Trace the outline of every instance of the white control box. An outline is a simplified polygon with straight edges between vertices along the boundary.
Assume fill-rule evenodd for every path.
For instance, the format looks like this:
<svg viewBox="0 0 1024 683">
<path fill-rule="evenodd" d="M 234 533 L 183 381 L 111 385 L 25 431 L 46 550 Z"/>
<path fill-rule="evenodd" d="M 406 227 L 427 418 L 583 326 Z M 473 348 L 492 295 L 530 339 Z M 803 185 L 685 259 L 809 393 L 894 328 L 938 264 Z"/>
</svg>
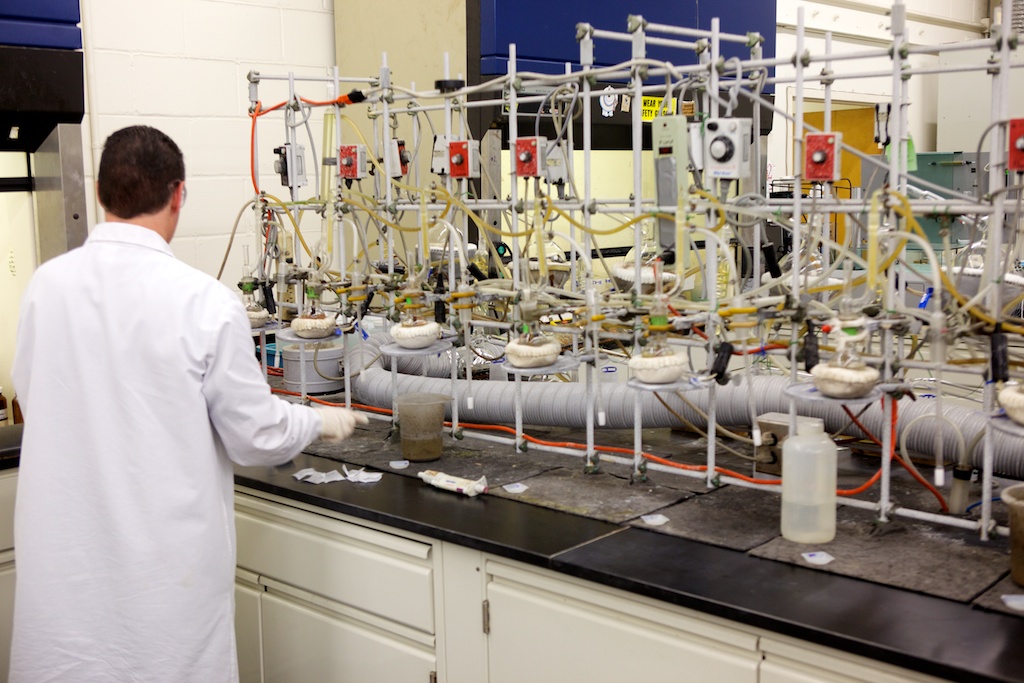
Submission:
<svg viewBox="0 0 1024 683">
<path fill-rule="evenodd" d="M 752 120 L 748 118 L 721 118 L 705 121 L 704 156 L 705 173 L 707 178 L 740 179 L 750 177 L 751 170 Z"/>
<path fill-rule="evenodd" d="M 431 160 L 431 172 L 438 175 L 444 176 L 450 174 L 449 145 L 452 137 L 445 135 L 436 135 L 434 138 Z"/>
</svg>

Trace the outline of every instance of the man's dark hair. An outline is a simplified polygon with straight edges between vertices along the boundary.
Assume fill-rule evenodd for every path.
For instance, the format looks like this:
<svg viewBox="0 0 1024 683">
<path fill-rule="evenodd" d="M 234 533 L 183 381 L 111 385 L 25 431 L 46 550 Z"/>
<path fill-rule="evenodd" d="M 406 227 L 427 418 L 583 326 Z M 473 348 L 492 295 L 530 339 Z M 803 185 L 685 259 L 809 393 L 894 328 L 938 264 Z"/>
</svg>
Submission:
<svg viewBox="0 0 1024 683">
<path fill-rule="evenodd" d="M 184 181 L 185 171 L 182 153 L 174 141 L 160 130 L 146 126 L 132 126 L 118 131 L 107 137 L 101 157 L 98 175 L 98 199 L 105 209 L 120 218 L 128 219 L 142 215 L 155 213 L 167 205 L 178 183 Z"/>
</svg>

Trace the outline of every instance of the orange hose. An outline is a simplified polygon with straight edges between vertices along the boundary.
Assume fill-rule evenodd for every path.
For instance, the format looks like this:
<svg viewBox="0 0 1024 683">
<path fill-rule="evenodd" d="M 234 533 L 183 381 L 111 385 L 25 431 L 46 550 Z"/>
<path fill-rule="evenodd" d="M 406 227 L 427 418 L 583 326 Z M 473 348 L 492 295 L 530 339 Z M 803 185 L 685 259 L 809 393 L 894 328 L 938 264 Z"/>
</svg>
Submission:
<svg viewBox="0 0 1024 683">
<path fill-rule="evenodd" d="M 942 494 L 915 470 L 908 466 L 900 456 L 895 453 L 897 413 L 897 403 L 893 403 L 893 421 L 891 427 L 891 448 L 890 455 L 920 483 L 934 495 L 940 503 L 941 509 L 945 512 L 949 511 L 948 505 Z M 874 443 L 880 447 L 884 445 L 869 431 L 864 426 L 848 407 L 844 406 L 844 410 L 856 426 Z M 882 474 L 880 469 L 872 479 L 877 479 Z M 839 495 L 852 495 L 852 493 L 842 493 Z M 856 489 L 854 492 L 859 493 Z"/>
<path fill-rule="evenodd" d="M 257 100 L 254 111 L 250 114 L 252 121 L 251 125 L 250 148 L 250 171 L 252 184 L 257 195 L 260 193 L 255 166 L 255 149 L 256 127 L 257 118 L 260 114 L 260 102 Z"/>
</svg>

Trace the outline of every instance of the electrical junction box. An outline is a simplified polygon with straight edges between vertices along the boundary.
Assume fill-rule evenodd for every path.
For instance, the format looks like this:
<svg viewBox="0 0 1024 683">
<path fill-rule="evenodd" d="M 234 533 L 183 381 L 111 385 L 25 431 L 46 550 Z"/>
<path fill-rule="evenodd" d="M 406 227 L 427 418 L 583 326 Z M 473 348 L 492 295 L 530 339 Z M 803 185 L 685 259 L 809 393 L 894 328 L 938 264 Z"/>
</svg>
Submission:
<svg viewBox="0 0 1024 683">
<path fill-rule="evenodd" d="M 342 145 L 339 147 L 338 164 L 338 172 L 340 177 L 347 180 L 356 180 L 365 178 L 368 174 L 367 163 L 367 151 L 365 145 Z"/>
<path fill-rule="evenodd" d="M 809 181 L 830 182 L 836 182 L 841 178 L 840 165 L 840 154 L 842 139 L 842 133 L 810 133 L 806 135 L 804 148 L 805 154 L 804 179 Z"/>
<path fill-rule="evenodd" d="M 565 185 L 568 181 L 568 165 L 563 151 L 560 145 L 556 145 L 546 152 L 544 165 L 542 170 L 543 176 L 547 182 L 556 185 Z"/>
<path fill-rule="evenodd" d="M 515 173 L 516 177 L 540 178 L 542 170 L 546 168 L 546 149 L 547 141 L 544 136 L 517 138 L 515 148 Z"/>
<path fill-rule="evenodd" d="M 392 139 L 388 148 L 389 158 L 389 171 L 392 178 L 399 178 L 408 174 L 409 168 L 410 157 L 406 149 L 404 140 Z"/>
<path fill-rule="evenodd" d="M 731 179 L 742 179 L 750 176 L 751 168 L 752 122 L 750 118 L 719 118 L 706 121 L 705 126 L 704 163 L 706 176 L 710 178 Z"/>
<path fill-rule="evenodd" d="M 480 152 L 480 143 L 476 140 L 456 140 L 448 143 L 447 155 L 451 177 L 459 179 L 466 178 L 479 178 L 481 173 Z"/>
<path fill-rule="evenodd" d="M 1009 130 L 1009 150 L 1007 168 L 1012 171 L 1024 172 L 1024 119 L 1010 119 Z"/>
<path fill-rule="evenodd" d="M 295 145 L 294 150 L 288 142 L 273 150 L 278 157 L 274 162 L 274 169 L 279 175 L 283 186 L 291 188 L 306 186 L 308 182 L 306 177 L 304 156 L 305 148 L 301 145 Z M 289 161 L 289 152 L 292 152 L 293 162 Z"/>
<path fill-rule="evenodd" d="M 450 140 L 450 136 L 444 135 L 435 135 L 433 145 L 431 160 L 431 172 L 440 176 L 448 175 L 450 171 L 449 152 Z"/>
<path fill-rule="evenodd" d="M 761 445 L 755 448 L 755 468 L 757 472 L 778 475 L 782 474 L 782 444 L 789 435 L 790 417 L 788 413 L 773 412 L 757 416 L 757 423 L 761 433 Z M 812 423 L 815 418 L 809 418 L 797 416 L 797 430 Z"/>
<path fill-rule="evenodd" d="M 682 168 L 684 172 L 679 174 L 679 193 L 686 191 L 689 185 L 686 172 L 689 167 L 688 139 L 689 135 L 688 121 L 686 116 L 660 116 L 654 118 L 651 124 L 653 150 L 655 159 L 664 158 L 675 158 L 677 170 Z"/>
<path fill-rule="evenodd" d="M 677 207 L 681 196 L 685 197 L 689 187 L 689 124 L 686 116 L 660 116 L 654 118 L 651 124 L 657 203 L 660 207 Z M 658 218 L 659 244 L 663 249 L 671 249 L 675 247 L 676 224 L 674 219 L 666 218 Z"/>
</svg>

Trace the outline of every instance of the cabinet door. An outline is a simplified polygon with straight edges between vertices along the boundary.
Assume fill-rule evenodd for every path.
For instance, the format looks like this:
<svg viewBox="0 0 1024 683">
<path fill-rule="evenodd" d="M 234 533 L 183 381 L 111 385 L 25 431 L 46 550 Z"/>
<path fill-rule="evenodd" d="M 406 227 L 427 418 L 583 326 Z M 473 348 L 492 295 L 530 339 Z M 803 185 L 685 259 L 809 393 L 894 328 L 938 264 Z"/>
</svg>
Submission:
<svg viewBox="0 0 1024 683">
<path fill-rule="evenodd" d="M 413 628 L 428 634 L 434 634 L 433 566 L 431 545 L 322 516 L 236 496 L 237 565 L 257 575 L 277 580 L 300 589 Z"/>
<path fill-rule="evenodd" d="M 323 683 L 429 683 L 435 668 L 435 658 L 432 652 L 423 647 L 397 638 L 364 624 L 331 615 L 291 600 L 265 593 L 261 596 L 264 669 L 264 683 L 293 683 L 300 681 Z"/>
<path fill-rule="evenodd" d="M 590 683 L 620 683 L 627 681 L 694 683 L 756 682 L 760 658 L 747 634 L 736 633 L 736 647 L 720 639 L 723 628 L 707 624 L 708 638 L 698 635 L 700 624 L 690 625 L 686 630 L 672 627 L 678 617 L 666 611 L 655 613 L 596 592 L 590 594 L 566 583 L 564 591 L 557 591 L 558 586 L 541 583 L 516 582 L 492 577 L 487 590 L 489 621 L 489 683 L 563 683 L 567 681 L 586 681 Z"/>
<path fill-rule="evenodd" d="M 10 648 L 12 633 L 13 610 L 15 583 L 15 566 L 12 562 L 7 564 L 0 564 L 0 683 L 6 683 L 9 669 L 10 655 Z"/>
<path fill-rule="evenodd" d="M 16 470 L 0 474 L 0 553 L 14 547 L 14 527 L 13 523 L 17 477 Z"/>
<path fill-rule="evenodd" d="M 261 626 L 260 599 L 263 592 L 237 582 L 235 588 L 235 627 L 239 674 L 239 683 L 262 683 L 262 656 L 260 630 Z"/>
</svg>

